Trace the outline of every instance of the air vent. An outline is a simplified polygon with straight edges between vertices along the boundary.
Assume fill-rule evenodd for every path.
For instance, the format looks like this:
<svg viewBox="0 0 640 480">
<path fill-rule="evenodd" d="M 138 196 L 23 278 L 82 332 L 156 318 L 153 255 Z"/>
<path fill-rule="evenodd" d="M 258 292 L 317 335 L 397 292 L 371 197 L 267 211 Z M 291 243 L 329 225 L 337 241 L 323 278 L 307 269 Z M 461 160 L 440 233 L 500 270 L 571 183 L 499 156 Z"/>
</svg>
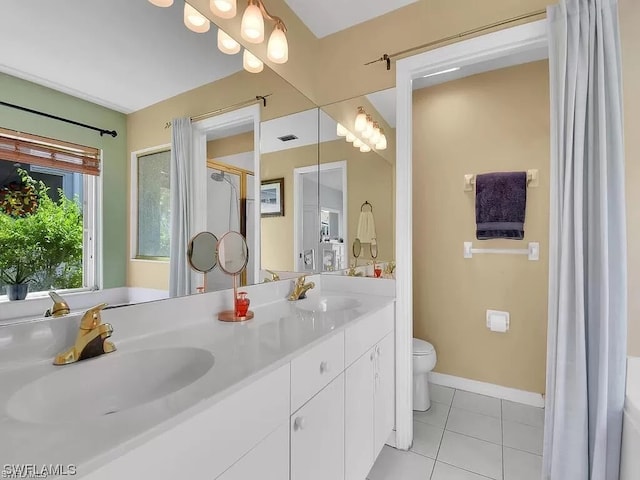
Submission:
<svg viewBox="0 0 640 480">
<path fill-rule="evenodd" d="M 298 137 L 292 134 L 288 134 L 290 135 L 285 135 L 277 138 L 282 141 L 285 142 L 298 139 Z"/>
</svg>

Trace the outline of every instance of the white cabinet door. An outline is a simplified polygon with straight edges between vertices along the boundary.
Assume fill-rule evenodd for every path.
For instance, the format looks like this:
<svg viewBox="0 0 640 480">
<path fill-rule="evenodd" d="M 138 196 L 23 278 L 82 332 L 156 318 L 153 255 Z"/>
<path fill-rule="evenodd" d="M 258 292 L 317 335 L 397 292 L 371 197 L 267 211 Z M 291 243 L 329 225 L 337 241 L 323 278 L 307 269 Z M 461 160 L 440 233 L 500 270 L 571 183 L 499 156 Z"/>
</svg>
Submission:
<svg viewBox="0 0 640 480">
<path fill-rule="evenodd" d="M 291 447 L 291 480 L 344 480 L 344 374 L 341 374 L 306 404 L 291 416 L 290 423 Z"/>
<path fill-rule="evenodd" d="M 395 425 L 395 350 L 394 333 L 389 334 L 374 347 L 375 354 L 374 385 L 374 417 L 375 431 L 374 440 L 375 444 L 374 457 L 378 455 L 392 431 Z"/>
<path fill-rule="evenodd" d="M 279 428 L 256 446 L 218 478 L 218 480 L 247 480 L 251 479 L 270 480 L 289 480 L 289 439 L 288 424 L 286 423 Z"/>
<path fill-rule="evenodd" d="M 345 379 L 345 480 L 364 480 L 373 464 L 374 460 L 374 374 L 375 351 L 373 347 L 346 370 Z"/>
</svg>

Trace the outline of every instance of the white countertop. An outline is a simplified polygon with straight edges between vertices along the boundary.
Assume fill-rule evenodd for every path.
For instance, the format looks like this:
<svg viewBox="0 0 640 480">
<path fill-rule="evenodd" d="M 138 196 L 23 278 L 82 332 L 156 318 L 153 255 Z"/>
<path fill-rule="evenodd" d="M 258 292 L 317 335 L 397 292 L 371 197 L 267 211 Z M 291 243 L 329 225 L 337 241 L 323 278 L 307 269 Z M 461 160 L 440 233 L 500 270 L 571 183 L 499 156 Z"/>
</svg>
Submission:
<svg viewBox="0 0 640 480">
<path fill-rule="evenodd" d="M 332 291 L 323 287 L 312 290 L 309 296 L 347 296 L 360 300 L 360 306 L 348 310 L 324 313 L 313 313 L 297 309 L 294 302 L 281 301 L 253 308 L 255 319 L 244 323 L 226 323 L 217 321 L 214 315 L 200 315 L 181 328 L 176 322 L 173 328 L 160 328 L 158 333 L 148 332 L 125 338 L 119 337 L 115 321 L 105 318 L 115 324 L 112 339 L 119 350 L 108 355 L 120 355 L 137 350 L 189 346 L 209 350 L 215 357 L 214 366 L 201 378 L 184 388 L 157 400 L 114 414 L 71 424 L 56 424 L 53 418 L 51 424 L 28 423 L 14 419 L 7 412 L 6 406 L 10 397 L 25 385 L 60 368 L 74 368 L 74 365 L 59 367 L 53 366 L 50 358 L 1 365 L 0 371 L 0 464 L 76 464 L 80 477 L 123 453 L 205 409 L 259 377 L 283 365 L 293 357 L 348 325 L 393 302 L 394 298 L 390 296 Z M 103 356 L 81 362 L 101 362 Z M 190 312 L 182 310 L 181 316 L 188 316 Z M 117 308 L 110 316 L 117 315 Z"/>
</svg>

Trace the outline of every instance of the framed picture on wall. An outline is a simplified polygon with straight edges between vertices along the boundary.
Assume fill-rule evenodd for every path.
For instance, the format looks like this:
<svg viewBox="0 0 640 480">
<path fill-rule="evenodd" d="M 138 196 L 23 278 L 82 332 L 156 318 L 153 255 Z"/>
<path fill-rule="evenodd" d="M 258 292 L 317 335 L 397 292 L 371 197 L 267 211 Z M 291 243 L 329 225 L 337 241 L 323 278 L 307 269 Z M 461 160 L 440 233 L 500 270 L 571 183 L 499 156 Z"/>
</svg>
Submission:
<svg viewBox="0 0 640 480">
<path fill-rule="evenodd" d="M 284 216 L 284 178 L 276 178 L 278 179 L 265 180 L 261 182 L 260 208 L 261 208 L 261 217 L 269 217 Z"/>
</svg>

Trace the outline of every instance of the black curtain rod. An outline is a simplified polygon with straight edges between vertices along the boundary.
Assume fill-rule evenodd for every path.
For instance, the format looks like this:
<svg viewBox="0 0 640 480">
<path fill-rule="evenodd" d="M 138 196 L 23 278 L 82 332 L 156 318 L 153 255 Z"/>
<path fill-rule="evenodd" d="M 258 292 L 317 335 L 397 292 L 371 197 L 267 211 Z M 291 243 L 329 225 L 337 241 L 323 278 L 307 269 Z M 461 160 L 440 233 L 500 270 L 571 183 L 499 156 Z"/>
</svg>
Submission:
<svg viewBox="0 0 640 480">
<path fill-rule="evenodd" d="M 9 103 L 0 100 L 0 105 L 26 112 L 60 121 L 67 123 L 99 132 L 100 136 L 109 135 L 115 138 L 118 135 L 116 130 L 107 130 L 61 117 L 32 109 Z"/>
</svg>

